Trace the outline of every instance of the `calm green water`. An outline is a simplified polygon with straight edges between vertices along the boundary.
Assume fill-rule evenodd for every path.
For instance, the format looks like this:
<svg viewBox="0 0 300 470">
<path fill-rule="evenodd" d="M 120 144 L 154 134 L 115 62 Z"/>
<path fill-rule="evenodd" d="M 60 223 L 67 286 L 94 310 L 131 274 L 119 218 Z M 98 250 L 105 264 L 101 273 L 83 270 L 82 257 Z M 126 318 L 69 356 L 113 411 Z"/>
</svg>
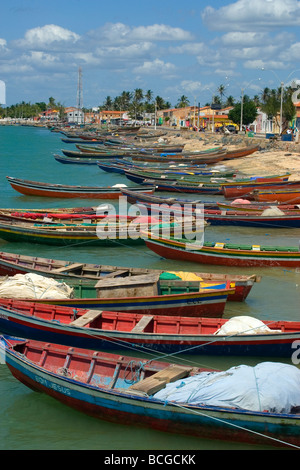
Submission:
<svg viewBox="0 0 300 470">
<path fill-rule="evenodd" d="M 66 407 L 44 395 L 31 391 L 13 378 L 5 365 L 0 365 L 0 449 L 61 449 L 130 450 L 191 449 L 195 450 L 230 449 L 254 449 L 251 446 L 202 440 L 192 437 L 173 435 L 98 421 Z M 52 154 L 61 153 L 62 148 L 75 149 L 75 145 L 63 143 L 60 134 L 52 133 L 45 129 L 21 127 L 0 127 L 0 207 L 21 208 L 46 208 L 98 205 L 100 200 L 66 200 L 23 196 L 12 189 L 5 177 L 10 176 L 38 181 L 69 184 L 106 186 L 118 183 L 131 184 L 126 178 L 120 175 L 102 172 L 97 166 L 67 165 L 56 162 Z M 237 273 L 242 271 L 236 268 L 201 266 L 190 263 L 180 263 L 161 259 L 145 247 L 126 248 L 121 246 L 103 249 L 86 245 L 77 245 L 73 247 L 56 247 L 5 242 L 0 240 L 0 250 L 5 251 L 52 258 L 75 260 L 95 263 L 176 270 L 194 270 L 212 272 L 226 272 Z M 245 303 L 229 303 L 226 308 L 225 317 L 236 315 L 248 315 L 263 319 L 272 319 L 299 320 L 300 280 L 300 271 L 280 268 L 246 269 L 245 273 L 256 273 L 262 275 L 262 281 L 255 285 Z M 268 244 L 298 245 L 300 237 L 300 229 L 277 230 L 209 227 L 204 235 L 207 240 Z M 268 358 L 215 358 L 199 356 L 186 359 L 208 367 L 225 368 L 243 363 L 253 365 Z M 206 200 L 212 200 L 217 196 L 209 196 Z"/>
</svg>

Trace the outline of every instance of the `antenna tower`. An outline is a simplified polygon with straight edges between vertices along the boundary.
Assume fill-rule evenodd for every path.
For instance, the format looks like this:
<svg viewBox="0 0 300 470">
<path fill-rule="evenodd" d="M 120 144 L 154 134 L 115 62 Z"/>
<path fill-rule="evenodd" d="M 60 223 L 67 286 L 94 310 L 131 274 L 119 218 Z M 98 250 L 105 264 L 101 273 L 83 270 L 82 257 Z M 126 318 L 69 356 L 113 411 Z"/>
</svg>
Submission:
<svg viewBox="0 0 300 470">
<path fill-rule="evenodd" d="M 78 72 L 78 79 L 77 96 L 77 106 L 78 110 L 82 108 L 82 71 L 81 67 L 79 67 Z"/>
</svg>

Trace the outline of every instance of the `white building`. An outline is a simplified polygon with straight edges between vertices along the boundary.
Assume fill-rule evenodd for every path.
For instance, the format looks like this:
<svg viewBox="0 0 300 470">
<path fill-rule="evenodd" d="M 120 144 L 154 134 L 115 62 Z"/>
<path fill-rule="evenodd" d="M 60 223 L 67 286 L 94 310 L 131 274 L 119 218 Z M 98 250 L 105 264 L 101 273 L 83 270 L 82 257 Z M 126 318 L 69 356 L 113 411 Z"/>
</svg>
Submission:
<svg viewBox="0 0 300 470">
<path fill-rule="evenodd" d="M 69 108 L 65 108 L 65 112 L 68 124 L 84 124 L 84 112 L 80 109 L 71 107 Z"/>
</svg>

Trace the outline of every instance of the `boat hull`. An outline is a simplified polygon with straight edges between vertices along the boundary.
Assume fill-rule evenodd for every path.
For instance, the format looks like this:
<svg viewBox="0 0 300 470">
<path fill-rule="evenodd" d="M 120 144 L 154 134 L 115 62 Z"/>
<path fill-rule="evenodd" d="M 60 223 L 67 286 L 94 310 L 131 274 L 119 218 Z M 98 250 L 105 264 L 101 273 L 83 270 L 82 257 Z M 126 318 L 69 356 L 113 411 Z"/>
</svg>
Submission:
<svg viewBox="0 0 300 470">
<path fill-rule="evenodd" d="M 152 240 L 145 240 L 147 246 L 158 255 L 168 259 L 175 259 L 181 261 L 189 261 L 197 263 L 205 264 L 242 267 L 279 267 L 279 266 L 295 268 L 300 266 L 300 252 L 292 251 L 279 252 L 277 251 L 256 251 L 249 249 L 245 250 L 241 249 L 228 249 L 209 247 L 206 246 L 196 251 L 184 249 L 184 244 L 174 243 L 164 239 L 163 243 Z"/>
<path fill-rule="evenodd" d="M 287 324 L 297 322 L 267 322 L 282 328 L 282 333 L 248 334 L 221 336 L 216 336 L 212 334 L 188 333 L 184 334 L 168 332 L 168 319 L 164 316 L 154 316 L 153 321 L 167 324 L 165 331 L 160 333 L 134 332 L 134 329 L 126 331 L 127 327 L 123 327 L 123 331 L 106 328 L 84 327 L 72 326 L 70 321 L 65 323 L 35 316 L 29 313 L 30 309 L 34 311 L 36 307 L 34 302 L 28 302 L 28 310 L 24 312 L 24 303 L 0 300 L 0 330 L 3 334 L 40 341 L 80 348 L 98 350 L 133 349 L 146 352 L 153 351 L 168 354 L 177 353 L 193 355 L 232 356 L 281 357 L 292 357 L 294 350 L 294 342 L 300 340 L 300 328 L 296 331 L 297 326 L 291 327 Z M 198 330 L 203 329 L 201 323 L 209 321 L 214 323 L 216 332 L 218 325 L 223 325 L 227 320 L 214 319 L 210 320 L 200 318 L 194 319 L 183 317 L 177 319 L 188 328 Z M 125 323 L 137 324 L 142 317 L 134 315 L 116 313 L 107 311 L 107 318 L 111 318 L 111 322 L 118 321 Z M 171 318 L 169 327 L 171 331 L 174 327 Z M 71 319 L 72 312 L 69 313 Z M 10 304 L 12 308 L 8 308 Z"/>
<path fill-rule="evenodd" d="M 16 274 L 22 274 L 33 273 L 57 279 L 62 279 L 66 282 L 80 282 L 86 280 L 91 280 L 95 282 L 108 275 L 114 278 L 118 278 L 118 276 L 130 278 L 135 275 L 160 274 L 166 271 L 138 268 L 129 268 L 117 266 L 102 265 L 86 263 L 74 263 L 71 261 L 48 259 L 39 257 L 34 257 L 4 252 L 0 252 L 0 276 L 12 276 Z M 222 283 L 233 283 L 235 288 L 235 292 L 229 292 L 228 300 L 242 302 L 246 300 L 255 282 L 260 282 L 260 277 L 255 275 L 248 276 L 244 275 L 214 274 L 209 273 L 195 272 L 194 274 L 199 277 L 205 282 Z"/>
<path fill-rule="evenodd" d="M 11 187 L 21 194 L 32 196 L 62 198 L 72 198 L 95 199 L 118 199 L 122 194 L 119 187 L 99 187 L 77 186 L 68 186 L 57 184 L 50 184 L 18 179 L 17 178 L 7 177 Z M 143 190 L 143 188 L 130 188 L 134 191 L 137 190 L 154 193 L 154 187 Z"/>
<path fill-rule="evenodd" d="M 179 406 L 170 402 L 165 403 L 143 396 L 138 396 L 129 390 L 109 389 L 102 384 L 100 376 L 100 383 L 85 383 L 78 377 L 67 376 L 49 371 L 18 353 L 6 347 L 5 353 L 6 363 L 13 376 L 31 389 L 45 393 L 64 404 L 93 417 L 104 420 L 132 426 L 146 427 L 161 431 L 191 435 L 204 438 L 278 446 L 299 446 L 300 440 L 299 417 L 294 414 L 290 415 L 261 412 L 253 412 L 222 407 L 196 406 Z"/>
</svg>

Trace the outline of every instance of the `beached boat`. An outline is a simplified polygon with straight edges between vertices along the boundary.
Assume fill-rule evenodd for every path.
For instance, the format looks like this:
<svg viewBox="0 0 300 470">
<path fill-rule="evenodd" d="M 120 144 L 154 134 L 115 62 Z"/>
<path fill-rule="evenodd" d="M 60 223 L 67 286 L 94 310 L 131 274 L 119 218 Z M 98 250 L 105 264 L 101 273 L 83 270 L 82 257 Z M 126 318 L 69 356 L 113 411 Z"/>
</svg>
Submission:
<svg viewBox="0 0 300 470">
<path fill-rule="evenodd" d="M 256 244 L 251 245 L 206 242 L 202 246 L 195 243 L 180 240 L 157 237 L 156 239 L 152 238 L 145 239 L 147 247 L 162 257 L 169 259 L 173 259 L 204 264 L 245 267 L 274 267 L 278 266 L 296 268 L 300 267 L 300 254 L 299 247 L 291 246 L 263 246 Z"/>
<path fill-rule="evenodd" d="M 242 199 L 238 199 L 230 203 L 220 202 L 216 203 L 220 210 L 229 210 L 247 212 L 256 212 L 256 213 L 265 211 L 266 209 L 275 208 L 285 212 L 294 213 L 300 212 L 300 205 L 296 204 L 285 204 L 277 202 L 264 203 L 260 203 L 256 201 L 249 201 Z"/>
<path fill-rule="evenodd" d="M 259 150 L 259 146 L 252 146 L 238 149 L 230 151 L 226 150 L 226 151 L 221 150 L 211 154 L 196 155 L 192 155 L 183 157 L 179 154 L 176 161 L 180 160 L 180 162 L 206 163 L 208 164 L 217 163 L 221 161 L 244 157 L 253 154 Z M 149 155 L 145 156 L 141 156 L 133 155 L 132 158 L 133 161 L 138 161 L 142 160 L 152 162 L 165 161 L 169 160 L 170 161 L 175 160 L 174 155 L 172 158 L 167 156 L 165 157 L 153 156 Z"/>
<path fill-rule="evenodd" d="M 160 179 L 156 179 L 149 177 L 141 176 L 130 170 L 125 171 L 125 175 L 129 180 L 141 185 L 142 188 L 144 184 L 145 185 L 149 186 L 154 185 L 157 191 L 178 192 L 201 194 L 213 194 L 213 195 L 222 193 L 221 188 L 219 183 L 203 182 L 195 182 L 176 180 L 169 180 L 161 178 Z"/>
<path fill-rule="evenodd" d="M 55 184 L 39 182 L 15 178 L 7 176 L 7 179 L 13 189 L 22 194 L 26 195 L 61 198 L 80 198 L 103 199 L 118 199 L 121 194 L 121 187 L 125 185 L 118 185 L 105 187 L 73 185 Z M 134 191 L 148 192 L 153 193 L 155 189 L 153 185 L 145 188 L 137 187 L 130 188 Z"/>
<path fill-rule="evenodd" d="M 299 188 L 293 189 L 292 187 L 286 188 L 272 188 L 265 190 L 258 189 L 252 192 L 251 197 L 254 201 L 261 203 L 269 203 L 294 204 L 300 204 L 300 185 Z"/>
<path fill-rule="evenodd" d="M 1 340 L 1 347 L 5 362 L 13 376 L 23 384 L 34 390 L 42 392 L 77 410 L 97 418 L 132 426 L 143 426 L 166 432 L 178 433 L 205 438 L 247 442 L 266 445 L 300 447 L 300 418 L 297 412 L 298 398 L 293 407 L 289 398 L 285 407 L 274 407 L 274 401 L 278 404 L 278 396 L 293 394 L 297 398 L 299 391 L 298 377 L 299 371 L 296 366 L 272 362 L 258 364 L 255 368 L 248 366 L 237 366 L 222 373 L 212 370 L 177 364 L 171 364 L 153 359 L 126 356 L 76 348 L 48 343 L 17 339 L 3 336 Z M 222 402 L 217 404 L 206 395 L 207 386 L 211 388 L 211 380 L 217 383 Z M 185 384 L 195 381 L 202 395 L 196 399 L 195 393 L 185 393 Z M 181 399 L 173 395 L 166 397 L 168 390 L 167 383 L 171 383 L 175 390 L 180 385 Z M 245 399 L 251 389 L 255 390 L 250 406 Z M 258 392 L 261 399 L 267 395 L 269 399 L 257 404 Z M 227 383 L 234 373 L 232 383 Z M 289 384 L 283 379 L 289 376 Z M 235 400 L 232 396 L 231 390 L 234 390 Z M 240 375 L 244 376 L 242 381 Z"/>
<path fill-rule="evenodd" d="M 140 185 L 155 185 L 157 190 L 168 191 L 177 191 L 193 193 L 198 193 L 223 194 L 227 197 L 225 193 L 229 187 L 235 189 L 241 188 L 241 191 L 247 194 L 258 187 L 279 187 L 288 183 L 285 179 L 289 177 L 277 175 L 264 177 L 246 178 L 242 178 L 238 179 L 234 178 L 218 177 L 218 175 L 210 176 L 181 175 L 177 176 L 169 174 L 160 174 L 160 176 L 155 176 L 155 174 L 145 170 L 143 172 L 132 169 L 127 169 L 124 174 L 131 181 Z M 293 185 L 297 186 L 295 182 Z"/>
<path fill-rule="evenodd" d="M 161 315 L 145 315 L 120 312 L 77 309 L 75 312 L 73 308 L 0 298 L 0 331 L 4 334 L 41 341 L 88 349 L 101 350 L 137 348 L 140 352 L 156 351 L 167 354 L 178 353 L 233 356 L 289 357 L 293 354 L 293 342 L 300 340 L 300 322 L 292 321 L 270 320 L 262 322 L 254 318 L 241 316 L 230 319 L 194 317 L 176 317 Z"/>
<path fill-rule="evenodd" d="M 237 198 L 244 197 L 250 200 L 254 200 L 254 194 L 258 191 L 262 191 L 267 190 L 272 192 L 277 190 L 284 191 L 288 189 L 300 191 L 300 180 L 283 181 L 267 181 L 261 180 L 259 181 L 251 182 L 246 182 L 242 185 L 238 184 L 228 184 L 226 183 L 222 184 L 222 192 L 225 198 L 229 199 L 233 199 Z M 290 202 L 293 203 L 293 201 Z"/>
<path fill-rule="evenodd" d="M 211 273 L 201 272 L 169 272 L 165 270 L 106 265 L 87 263 L 65 260 L 50 259 L 46 258 L 5 252 L 0 252 L 0 276 L 12 276 L 16 274 L 22 274 L 33 273 L 73 283 L 76 281 L 91 281 L 120 278 L 122 279 L 134 276 L 153 274 L 160 275 L 161 277 L 174 278 L 185 280 L 189 280 L 197 278 L 207 284 L 209 283 L 220 284 L 229 282 L 232 287 L 234 287 L 234 292 L 229 293 L 228 300 L 241 302 L 246 300 L 254 284 L 260 282 L 261 278 L 257 275 Z"/>
<path fill-rule="evenodd" d="M 194 166 L 193 167 L 189 166 L 183 167 L 181 169 L 177 167 L 177 171 L 175 171 L 174 165 L 170 165 L 162 167 L 152 167 L 155 171 L 159 169 L 163 174 L 172 176 L 172 174 L 176 174 L 178 177 L 192 174 L 196 176 L 213 177 L 231 177 L 235 176 L 235 171 L 226 170 L 222 171 L 208 167 L 207 169 Z M 122 165 L 122 163 L 118 162 L 114 163 L 98 161 L 97 164 L 99 168 L 107 172 L 110 172 L 124 174 L 128 170 L 142 171 L 145 170 L 145 166 L 140 166 L 132 164 L 131 165 L 127 164 Z"/>
<path fill-rule="evenodd" d="M 38 303 L 78 308 L 95 309 L 136 313 L 147 315 L 153 313 L 162 315 L 185 316 L 222 317 L 229 294 L 234 292 L 235 288 L 229 281 L 219 284 L 212 282 L 205 283 L 201 281 L 184 281 L 176 279 L 161 279 L 160 274 L 151 274 L 147 275 L 133 276 L 126 278 L 102 279 L 96 282 L 87 281 L 68 283 L 68 294 L 61 296 L 56 293 L 33 299 Z M 15 284 L 22 285 L 27 283 L 27 277 L 19 279 L 19 274 L 17 279 L 4 279 L 1 285 L 1 297 L 14 298 Z M 18 290 L 18 299 L 21 295 L 23 300 L 32 301 L 31 293 Z M 34 284 L 34 279 L 30 285 Z"/>
</svg>

